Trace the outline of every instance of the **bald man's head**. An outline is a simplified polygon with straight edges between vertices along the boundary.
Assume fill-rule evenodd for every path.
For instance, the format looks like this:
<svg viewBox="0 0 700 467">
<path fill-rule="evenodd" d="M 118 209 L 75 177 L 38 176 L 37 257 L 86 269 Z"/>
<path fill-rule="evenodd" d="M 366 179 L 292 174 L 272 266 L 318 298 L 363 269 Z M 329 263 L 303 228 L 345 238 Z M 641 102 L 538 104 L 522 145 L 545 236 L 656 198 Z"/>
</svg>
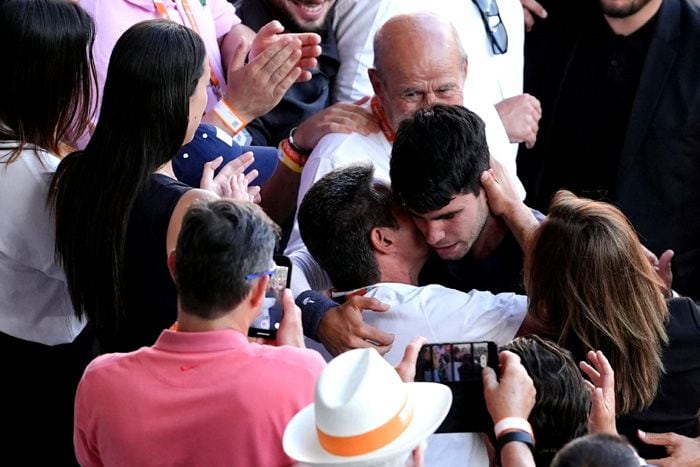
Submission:
<svg viewBox="0 0 700 467">
<path fill-rule="evenodd" d="M 398 15 L 387 21 L 376 34 L 374 41 L 374 59 L 375 67 L 369 73 L 376 94 L 393 128 L 397 128 L 401 121 L 413 115 L 418 109 L 435 103 L 452 104 L 463 104 L 462 92 L 466 75 L 466 58 L 455 29 L 449 21 L 431 13 L 417 13 L 408 15 Z"/>
</svg>

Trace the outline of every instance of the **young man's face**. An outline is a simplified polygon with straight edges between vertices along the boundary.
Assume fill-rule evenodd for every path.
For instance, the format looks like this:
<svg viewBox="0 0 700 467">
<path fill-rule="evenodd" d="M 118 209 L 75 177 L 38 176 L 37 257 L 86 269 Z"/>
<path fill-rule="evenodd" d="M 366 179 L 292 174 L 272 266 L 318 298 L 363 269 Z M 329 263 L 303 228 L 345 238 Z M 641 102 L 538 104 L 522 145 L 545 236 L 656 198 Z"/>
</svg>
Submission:
<svg viewBox="0 0 700 467">
<path fill-rule="evenodd" d="M 467 254 L 481 233 L 488 217 L 489 211 L 485 196 L 482 189 L 477 196 L 470 194 L 458 194 L 445 206 L 440 209 L 419 214 L 409 209 L 416 225 L 423 235 L 426 241 L 443 260 L 459 260 Z"/>
</svg>

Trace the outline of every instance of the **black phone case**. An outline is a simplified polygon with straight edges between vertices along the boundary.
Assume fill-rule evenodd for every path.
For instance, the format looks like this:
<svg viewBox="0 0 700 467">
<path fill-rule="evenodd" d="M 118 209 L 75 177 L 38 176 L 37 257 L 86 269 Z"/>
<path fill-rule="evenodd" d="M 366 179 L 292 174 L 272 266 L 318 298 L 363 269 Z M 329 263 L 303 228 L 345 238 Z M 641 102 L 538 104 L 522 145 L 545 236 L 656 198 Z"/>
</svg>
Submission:
<svg viewBox="0 0 700 467">
<path fill-rule="evenodd" d="M 493 430 L 493 422 L 486 408 L 483 392 L 481 355 L 486 355 L 486 365 L 494 369 L 498 375 L 498 350 L 495 342 L 485 341 L 473 342 L 425 344 L 421 349 L 416 367 L 416 381 L 430 381 L 444 384 L 451 389 L 453 397 L 452 405 L 444 421 L 435 433 L 482 432 L 488 432 Z M 463 354 L 462 349 L 470 348 L 469 355 L 471 361 Z M 441 356 L 435 359 L 434 352 L 438 352 Z M 430 352 L 430 361 L 426 357 L 426 351 Z M 449 361 L 445 357 L 445 353 L 450 356 Z M 479 363 L 474 359 L 479 356 Z"/>
</svg>

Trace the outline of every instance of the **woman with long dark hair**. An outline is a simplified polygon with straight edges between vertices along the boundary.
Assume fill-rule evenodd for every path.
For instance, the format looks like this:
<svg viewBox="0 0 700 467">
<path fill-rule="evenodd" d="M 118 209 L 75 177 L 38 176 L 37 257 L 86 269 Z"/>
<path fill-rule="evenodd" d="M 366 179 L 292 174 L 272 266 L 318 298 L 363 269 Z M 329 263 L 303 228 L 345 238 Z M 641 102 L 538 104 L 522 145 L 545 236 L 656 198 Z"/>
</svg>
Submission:
<svg viewBox="0 0 700 467">
<path fill-rule="evenodd" d="M 92 113 L 92 87 L 94 72 L 91 51 L 95 33 L 93 21 L 79 6 L 66 1 L 54 0 L 16 1 L 0 2 L 0 49 L 3 59 L 0 83 L 0 353 L 2 357 L 4 398 L 8 403 L 3 416 L 3 455 L 27 464 L 46 465 L 63 465 L 75 462 L 72 447 L 72 418 L 75 389 L 85 367 L 93 356 L 91 335 L 83 320 L 74 315 L 63 270 L 54 258 L 54 224 L 45 202 L 50 178 L 68 148 L 85 129 Z"/>
<path fill-rule="evenodd" d="M 629 438 L 644 458 L 664 457 L 665 453 L 639 442 L 635 431 L 663 432 L 672 431 L 693 438 L 696 434 L 697 413 L 700 408 L 700 310 L 690 298 L 664 298 L 665 285 L 648 259 L 633 226 L 620 210 L 611 204 L 578 197 L 567 191 L 558 191 L 553 198 L 546 219 L 538 225 L 527 207 L 514 197 L 504 198 L 493 176 L 483 176 L 490 207 L 503 216 L 518 237 L 525 250 L 524 284 L 529 300 L 528 315 L 542 329 L 541 333 L 571 351 L 577 360 L 584 360 L 588 350 L 602 350 L 615 372 L 617 429 Z"/>
<path fill-rule="evenodd" d="M 233 161 L 213 179 L 212 175 L 220 159 L 208 164 L 201 185 L 211 190 L 192 189 L 176 180 L 171 161 L 181 146 L 192 139 L 204 111 L 209 73 L 203 41 L 187 27 L 165 20 L 153 20 L 134 25 L 119 39 L 111 56 L 99 119 L 91 139 L 84 151 L 73 153 L 61 162 L 52 181 L 51 196 L 55 204 L 57 253 L 65 269 L 72 301 L 78 316 L 87 318 L 97 331 L 101 352 L 126 351 L 152 344 L 162 330 L 175 322 L 177 308 L 175 288 L 167 268 L 167 252 L 173 249 L 184 213 L 193 200 L 215 198 L 220 195 L 249 199 L 247 180 L 240 172 L 253 160 L 250 154 Z"/>
</svg>

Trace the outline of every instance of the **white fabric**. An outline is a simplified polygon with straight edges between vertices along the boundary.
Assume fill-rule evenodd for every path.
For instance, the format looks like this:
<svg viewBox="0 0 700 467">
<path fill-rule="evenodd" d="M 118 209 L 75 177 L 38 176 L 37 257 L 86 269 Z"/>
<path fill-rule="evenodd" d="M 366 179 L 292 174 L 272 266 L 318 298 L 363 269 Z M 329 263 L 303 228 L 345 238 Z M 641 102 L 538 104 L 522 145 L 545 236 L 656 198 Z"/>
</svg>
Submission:
<svg viewBox="0 0 700 467">
<path fill-rule="evenodd" d="M 357 133 L 347 134 L 328 134 L 321 139 L 307 161 L 302 173 L 298 195 L 297 208 L 301 203 L 304 196 L 314 183 L 328 173 L 338 168 L 352 164 L 363 163 L 372 163 L 375 168 L 375 178 L 381 179 L 389 183 L 389 164 L 391 149 L 391 145 L 382 133 L 378 132 L 365 137 Z M 296 215 L 294 224 L 285 253 L 293 262 L 291 287 L 295 296 L 307 290 L 323 290 L 331 287 L 330 279 L 308 252 L 301 238 Z"/>
<path fill-rule="evenodd" d="M 54 259 L 55 225 L 46 202 L 49 181 L 59 162 L 56 157 L 44 151 L 26 147 L 17 159 L 8 165 L 9 150 L 17 145 L 13 142 L 0 142 L 0 229 L 0 332 L 29 341 L 50 345 L 69 343 L 82 331 L 85 323 L 75 318 L 68 292 L 64 272 Z"/>
<path fill-rule="evenodd" d="M 400 361 L 406 346 L 414 336 L 424 336 L 430 343 L 479 341 L 486 340 L 502 345 L 512 340 L 524 320 L 527 310 L 527 297 L 510 293 L 494 294 L 474 290 L 466 293 L 436 285 L 417 287 L 405 284 L 381 283 L 364 295 L 375 298 L 391 306 L 388 312 L 380 313 L 368 311 L 363 314 L 363 320 L 368 324 L 382 331 L 394 334 L 395 340 L 390 350 L 383 356 L 395 367 Z M 429 438 L 425 458 L 426 466 L 488 466 L 488 458 L 484 444 L 479 434 L 452 433 L 434 435 Z"/>
<path fill-rule="evenodd" d="M 338 0 L 334 22 L 339 52 L 342 63 L 335 84 L 335 101 L 353 101 L 365 95 L 372 95 L 373 91 L 367 75 L 367 69 L 373 65 L 373 39 L 376 32 L 393 15 L 425 11 L 429 11 L 444 17 L 454 24 L 468 59 L 468 75 L 465 88 L 465 103 L 481 102 L 486 106 L 492 106 L 502 100 L 522 93 L 523 75 L 524 18 L 520 0 L 497 0 L 501 17 L 508 35 L 508 50 L 506 54 L 494 55 L 478 9 L 471 0 Z M 487 116 L 485 108 L 477 112 L 487 123 L 501 121 L 494 107 L 490 108 Z M 517 144 L 510 144 L 506 139 L 513 162 L 517 151 Z"/>
</svg>

